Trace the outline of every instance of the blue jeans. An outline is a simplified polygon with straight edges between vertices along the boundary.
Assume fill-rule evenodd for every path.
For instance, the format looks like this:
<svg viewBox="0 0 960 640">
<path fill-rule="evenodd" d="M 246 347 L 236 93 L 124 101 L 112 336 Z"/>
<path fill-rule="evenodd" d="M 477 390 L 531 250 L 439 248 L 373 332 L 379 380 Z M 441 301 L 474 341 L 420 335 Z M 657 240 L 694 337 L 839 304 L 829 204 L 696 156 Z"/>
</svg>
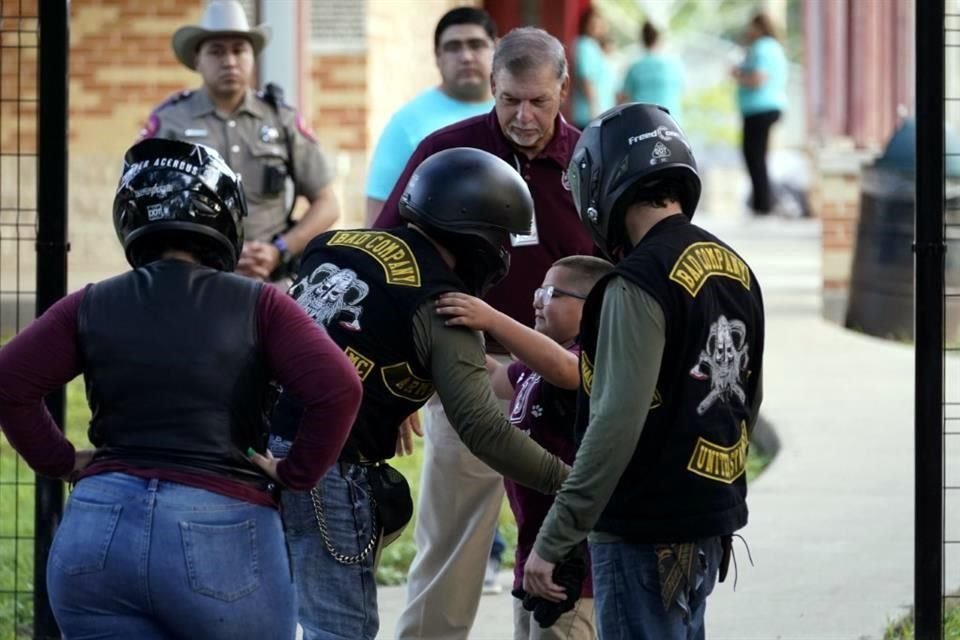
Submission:
<svg viewBox="0 0 960 640">
<path fill-rule="evenodd" d="M 600 640 L 701 640 L 705 639 L 704 618 L 707 597 L 712 591 L 716 582 L 721 554 L 720 538 L 716 537 L 698 542 L 700 562 L 694 577 L 695 583 L 687 595 L 687 611 L 675 603 L 666 611 L 662 603 L 656 556 L 652 545 L 622 543 L 590 543 L 590 548 L 597 626 Z"/>
<path fill-rule="evenodd" d="M 371 550 L 362 561 L 352 564 L 343 564 L 334 558 L 323 539 L 318 523 L 318 515 L 310 492 L 285 491 L 282 495 L 282 515 L 292 562 L 299 607 L 299 621 L 304 633 L 304 640 L 372 640 L 377 635 L 379 624 L 374 565 L 376 550 Z M 357 556 L 369 543 L 373 525 L 367 467 L 338 462 L 322 479 L 316 490 L 323 507 L 321 518 L 327 529 L 328 538 L 336 553 L 346 556 Z M 290 443 L 272 437 L 270 445 L 271 451 L 278 457 L 285 456 Z"/>
<path fill-rule="evenodd" d="M 107 473 L 82 479 L 73 490 L 51 548 L 46 577 L 52 611 L 67 640 L 129 638 L 144 640 L 203 638 L 230 640 L 255 637 L 289 639 L 295 638 L 295 593 L 278 510 L 172 482 L 144 479 L 120 473 Z"/>
<path fill-rule="evenodd" d="M 506 548 L 506 542 L 501 533 L 498 526 L 496 530 L 490 553 L 490 558 L 494 560 L 499 564 L 501 562 L 502 556 Z"/>
</svg>

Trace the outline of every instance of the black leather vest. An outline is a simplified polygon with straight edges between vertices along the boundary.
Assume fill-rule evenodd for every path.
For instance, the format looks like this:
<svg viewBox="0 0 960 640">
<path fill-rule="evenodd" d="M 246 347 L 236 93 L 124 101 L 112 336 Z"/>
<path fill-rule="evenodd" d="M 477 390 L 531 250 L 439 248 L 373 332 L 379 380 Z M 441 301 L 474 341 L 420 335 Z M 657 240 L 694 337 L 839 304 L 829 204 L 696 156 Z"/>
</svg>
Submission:
<svg viewBox="0 0 960 640">
<path fill-rule="evenodd" d="M 263 451 L 266 443 L 265 409 L 270 393 L 257 330 L 257 309 L 262 283 L 178 260 L 161 260 L 89 287 L 81 303 L 78 320 L 79 347 L 83 359 L 88 399 L 92 413 L 88 439 L 100 450 L 96 461 L 121 461 L 138 467 L 162 468 L 219 475 L 259 486 L 265 485 L 265 476 L 248 462 L 244 452 L 250 447 Z"/>
<path fill-rule="evenodd" d="M 747 429 L 762 362 L 764 324 L 761 291 L 748 265 L 729 247 L 679 214 L 657 223 L 616 269 L 596 286 L 585 304 L 581 329 L 581 384 L 577 420 L 578 437 L 587 429 L 600 313 L 606 282 L 616 274 L 631 281 L 657 300 L 666 318 L 666 341 L 656 389 L 637 449 L 595 529 L 613 533 L 633 542 L 678 543 L 732 532 L 747 524 L 745 465 L 749 439 Z M 617 369 L 629 375 L 629 363 L 623 362 Z"/>
<path fill-rule="evenodd" d="M 412 320 L 418 308 L 427 300 L 445 291 L 464 291 L 465 287 L 443 260 L 432 244 L 418 232 L 400 226 L 387 232 L 364 229 L 328 232 L 314 239 L 303 253 L 298 280 L 289 292 L 313 319 L 325 329 L 351 360 L 363 382 L 364 396 L 357 418 L 341 456 L 344 461 L 379 461 L 394 457 L 398 424 L 422 406 L 434 392 L 431 372 L 419 363 L 413 337 Z M 295 400 L 283 394 L 272 422 L 275 433 L 290 439 L 294 437 L 300 412 Z"/>
</svg>

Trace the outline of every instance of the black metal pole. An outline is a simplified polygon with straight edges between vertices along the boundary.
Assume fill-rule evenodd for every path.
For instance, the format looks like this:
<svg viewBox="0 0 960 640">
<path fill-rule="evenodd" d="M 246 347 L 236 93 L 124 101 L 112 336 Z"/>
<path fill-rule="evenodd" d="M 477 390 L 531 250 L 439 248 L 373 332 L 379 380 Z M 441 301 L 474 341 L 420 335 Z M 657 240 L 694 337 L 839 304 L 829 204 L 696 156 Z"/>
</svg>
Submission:
<svg viewBox="0 0 960 640">
<path fill-rule="evenodd" d="M 944 238 L 945 174 L 944 138 L 945 100 L 945 0 L 916 0 L 916 133 L 915 341 L 915 637 L 919 640 L 942 640 L 944 588 L 943 580 L 944 550 L 944 457 L 943 430 L 945 249 Z"/>
<path fill-rule="evenodd" d="M 37 204 L 38 209 L 36 311 L 38 316 L 65 295 L 67 288 L 67 185 L 69 10 L 69 0 L 44 0 L 39 3 L 38 113 Z M 62 481 L 38 477 L 36 483 L 35 513 L 34 638 L 60 638 L 60 633 L 50 608 L 45 579 L 48 553 L 63 511 L 64 487 Z M 47 407 L 59 425 L 64 425 L 65 391 L 62 389 L 46 397 Z"/>
</svg>

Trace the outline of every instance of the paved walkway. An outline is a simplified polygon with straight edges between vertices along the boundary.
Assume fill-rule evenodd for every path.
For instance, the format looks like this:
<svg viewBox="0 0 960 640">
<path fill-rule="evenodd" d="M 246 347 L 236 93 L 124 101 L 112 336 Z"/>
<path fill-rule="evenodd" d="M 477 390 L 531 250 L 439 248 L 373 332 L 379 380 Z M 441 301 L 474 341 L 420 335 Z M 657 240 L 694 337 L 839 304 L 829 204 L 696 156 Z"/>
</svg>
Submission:
<svg viewBox="0 0 960 640">
<path fill-rule="evenodd" d="M 733 567 L 727 582 L 718 586 L 708 605 L 707 626 L 710 640 L 880 640 L 887 622 L 905 613 L 913 594 L 913 355 L 911 347 L 856 334 L 820 319 L 820 226 L 816 220 L 748 219 L 702 215 L 696 220 L 731 244 L 750 262 L 764 290 L 767 313 L 763 415 L 775 428 L 783 448 L 771 466 L 749 489 L 750 524 L 741 532 L 749 544 L 754 566 L 740 543 L 735 548 L 739 573 L 735 592 Z M 512 636 L 510 595 L 484 596 L 471 639 L 509 640 Z M 393 638 L 395 620 L 403 604 L 404 588 L 383 588 L 381 594 L 382 638 Z M 948 586 L 960 585 L 960 556 L 947 566 Z M 960 361 L 948 362 L 948 381 L 960 382 Z M 960 470 L 960 451 L 953 449 L 954 467 Z"/>
</svg>

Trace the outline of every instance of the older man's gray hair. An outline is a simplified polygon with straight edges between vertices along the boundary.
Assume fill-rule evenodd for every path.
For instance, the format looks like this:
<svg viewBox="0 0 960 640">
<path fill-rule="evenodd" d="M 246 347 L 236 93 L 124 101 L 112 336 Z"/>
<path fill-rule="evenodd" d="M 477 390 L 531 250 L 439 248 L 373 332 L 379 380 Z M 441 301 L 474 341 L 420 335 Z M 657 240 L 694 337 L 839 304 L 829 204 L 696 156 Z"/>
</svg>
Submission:
<svg viewBox="0 0 960 640">
<path fill-rule="evenodd" d="M 506 69 L 514 76 L 520 76 L 550 64 L 555 70 L 557 79 L 563 79 L 567 73 L 567 61 L 563 45 L 559 40 L 542 29 L 534 27 L 520 27 L 512 30 L 501 38 L 496 46 L 491 72 L 495 75 L 502 69 Z"/>
</svg>

